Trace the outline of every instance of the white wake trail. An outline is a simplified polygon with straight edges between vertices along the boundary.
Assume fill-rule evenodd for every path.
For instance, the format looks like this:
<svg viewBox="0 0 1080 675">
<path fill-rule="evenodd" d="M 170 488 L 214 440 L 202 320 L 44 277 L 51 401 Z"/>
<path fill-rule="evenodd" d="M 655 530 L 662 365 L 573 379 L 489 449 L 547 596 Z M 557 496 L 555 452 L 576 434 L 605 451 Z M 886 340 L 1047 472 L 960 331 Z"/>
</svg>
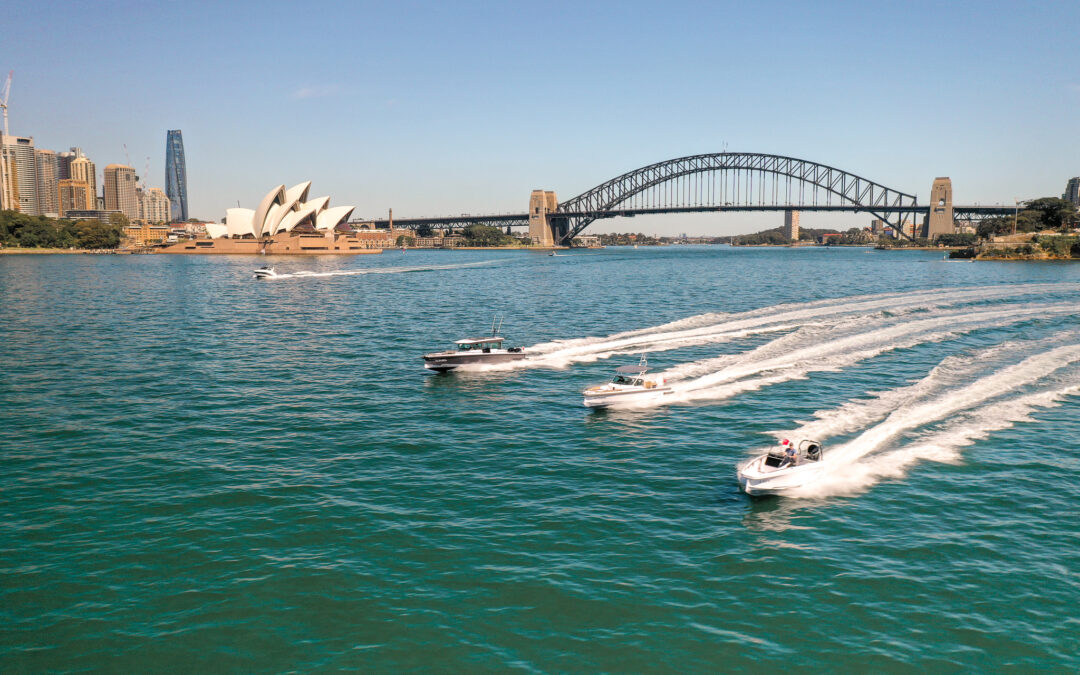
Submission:
<svg viewBox="0 0 1080 675">
<path fill-rule="evenodd" d="M 1080 385 L 1069 385 L 1060 388 L 1042 391 L 1002 401 L 979 408 L 942 430 L 925 436 L 898 449 L 884 452 L 848 463 L 842 468 L 833 468 L 817 483 L 801 490 L 794 496 L 817 497 L 856 494 L 885 479 L 896 479 L 904 477 L 913 465 L 923 461 L 946 463 L 960 462 L 962 449 L 988 437 L 994 432 L 1010 428 L 1019 423 L 1033 421 L 1033 412 L 1058 407 L 1069 397 L 1080 395 Z"/>
<path fill-rule="evenodd" d="M 278 274 L 274 276 L 265 278 L 265 280 L 276 280 L 321 278 L 343 276 L 353 276 L 373 274 L 393 274 L 450 270 L 489 265 L 499 261 L 490 260 L 486 261 L 441 265 L 419 266 L 376 267 L 353 270 L 341 270 L 325 272 L 302 271 Z"/>
<path fill-rule="evenodd" d="M 1060 284 L 1031 284 L 953 289 L 936 289 L 906 293 L 893 293 L 830 299 L 799 304 L 785 304 L 732 314 L 708 313 L 652 327 L 617 333 L 604 337 L 593 337 L 542 343 L 526 348 L 535 357 L 515 364 L 513 368 L 561 368 L 577 362 L 585 362 L 638 351 L 661 351 L 725 341 L 767 332 L 780 332 L 818 321 L 838 320 L 844 317 L 885 312 L 901 313 L 1013 298 L 1027 295 L 1080 290 L 1080 284 L 1064 283 Z"/>
<path fill-rule="evenodd" d="M 837 370 L 890 351 L 943 340 L 978 329 L 1003 326 L 1027 320 L 1031 317 L 1080 313 L 1080 307 L 1069 305 L 1050 305 L 977 312 L 955 313 L 896 325 L 825 341 L 776 356 L 770 356 L 769 344 L 745 354 L 700 362 L 668 371 L 669 376 L 673 378 L 685 373 L 712 369 L 717 364 L 729 364 L 719 370 L 693 379 L 672 382 L 675 394 L 656 401 L 661 404 L 725 398 L 769 384 L 804 377 L 808 372 Z M 767 378 L 745 381 L 752 376 L 774 372 Z M 763 359 L 759 351 L 766 354 Z"/>
<path fill-rule="evenodd" d="M 890 474 L 889 463 L 895 460 L 897 475 L 902 475 L 904 467 L 922 459 L 953 460 L 957 449 L 995 430 L 1005 428 L 1028 418 L 1034 409 L 1049 407 L 1080 390 L 1080 386 L 1072 382 L 1053 390 L 1037 392 L 1006 398 L 1080 361 L 1080 344 L 1068 344 L 1034 355 L 964 386 L 904 405 L 891 412 L 883 421 L 867 429 L 855 438 L 835 448 L 826 450 L 820 479 L 790 494 L 796 497 L 820 497 L 856 492 Z M 904 434 L 955 416 L 959 418 L 941 430 L 930 433 L 920 440 L 879 457 L 864 459 L 882 449 Z M 1076 380 L 1075 370 L 1070 373 L 1070 379 Z"/>
<path fill-rule="evenodd" d="M 849 401 L 836 408 L 816 412 L 813 420 L 805 423 L 797 428 L 772 434 L 777 438 L 824 439 L 856 431 L 885 417 L 894 410 L 911 402 L 916 401 L 942 389 L 960 378 L 971 376 L 976 370 L 986 368 L 988 363 L 1006 353 L 1010 353 L 1023 349 L 1030 350 L 1032 343 L 1007 342 L 967 355 L 955 355 L 946 357 L 923 378 L 909 385 L 877 393 L 869 392 L 870 398 Z"/>
</svg>

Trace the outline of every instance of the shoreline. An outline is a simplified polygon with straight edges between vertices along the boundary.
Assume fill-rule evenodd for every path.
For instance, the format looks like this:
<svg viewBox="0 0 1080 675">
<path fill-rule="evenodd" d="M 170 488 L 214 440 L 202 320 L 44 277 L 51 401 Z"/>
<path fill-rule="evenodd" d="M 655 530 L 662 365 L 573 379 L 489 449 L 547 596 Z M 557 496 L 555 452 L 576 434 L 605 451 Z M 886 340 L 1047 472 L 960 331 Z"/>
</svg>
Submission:
<svg viewBox="0 0 1080 675">
<path fill-rule="evenodd" d="M 142 252 L 129 249 L 71 249 L 49 248 L 0 248 L 0 255 L 45 255 L 49 254 L 58 255 L 130 255 Z"/>
<path fill-rule="evenodd" d="M 339 251 L 319 251 L 271 252 L 263 253 L 240 251 L 191 250 L 179 251 L 170 251 L 163 249 L 71 249 L 49 248 L 0 248 L 0 255 L 246 255 L 256 257 L 289 255 L 294 256 L 359 255 L 399 251 L 400 247 Z M 454 246 L 456 247 L 406 248 L 405 251 L 447 251 L 466 250 L 470 251 L 505 250 L 548 253 L 554 251 L 568 251 L 570 247 L 471 246 Z M 597 250 L 605 247 L 580 247 L 584 250 Z"/>
</svg>

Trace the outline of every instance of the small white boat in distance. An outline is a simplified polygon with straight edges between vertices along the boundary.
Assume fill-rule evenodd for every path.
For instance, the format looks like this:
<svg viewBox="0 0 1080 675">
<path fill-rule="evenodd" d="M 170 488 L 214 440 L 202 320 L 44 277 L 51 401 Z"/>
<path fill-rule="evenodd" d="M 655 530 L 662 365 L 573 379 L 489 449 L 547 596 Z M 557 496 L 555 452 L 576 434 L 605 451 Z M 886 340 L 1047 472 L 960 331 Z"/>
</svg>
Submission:
<svg viewBox="0 0 1080 675">
<path fill-rule="evenodd" d="M 584 398 L 583 402 L 586 407 L 606 407 L 618 405 L 629 405 L 655 399 L 672 393 L 672 388 L 667 386 L 663 378 L 655 375 L 647 375 L 648 366 L 646 356 L 642 354 L 639 364 L 617 367 L 615 376 L 609 383 L 588 388 L 583 392 Z"/>
<path fill-rule="evenodd" d="M 791 445 L 795 450 L 793 459 L 788 456 L 783 445 L 753 459 L 737 471 L 740 488 L 750 496 L 769 495 L 781 495 L 817 480 L 823 466 L 823 448 L 819 442 L 807 439 Z"/>
<path fill-rule="evenodd" d="M 259 279 L 275 278 L 279 276 L 273 267 L 269 266 L 264 266 L 254 271 L 254 278 Z"/>
</svg>

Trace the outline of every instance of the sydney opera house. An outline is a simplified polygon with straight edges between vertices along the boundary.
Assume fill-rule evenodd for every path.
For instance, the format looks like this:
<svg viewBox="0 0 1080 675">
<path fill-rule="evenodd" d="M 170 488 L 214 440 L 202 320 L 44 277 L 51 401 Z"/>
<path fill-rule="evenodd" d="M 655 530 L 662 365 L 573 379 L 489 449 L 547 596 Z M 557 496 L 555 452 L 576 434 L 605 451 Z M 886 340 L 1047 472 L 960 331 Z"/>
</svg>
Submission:
<svg viewBox="0 0 1080 675">
<path fill-rule="evenodd" d="M 208 237 L 179 243 L 166 248 L 163 252 L 182 253 L 352 254 L 363 253 L 380 253 L 382 247 L 389 244 L 385 230 L 381 233 L 373 230 L 356 231 L 347 222 L 355 206 L 329 206 L 330 198 L 326 196 L 309 199 L 311 181 L 286 189 L 283 184 L 273 188 L 261 201 L 256 209 L 228 208 L 224 224 L 210 223 L 206 225 Z"/>
</svg>

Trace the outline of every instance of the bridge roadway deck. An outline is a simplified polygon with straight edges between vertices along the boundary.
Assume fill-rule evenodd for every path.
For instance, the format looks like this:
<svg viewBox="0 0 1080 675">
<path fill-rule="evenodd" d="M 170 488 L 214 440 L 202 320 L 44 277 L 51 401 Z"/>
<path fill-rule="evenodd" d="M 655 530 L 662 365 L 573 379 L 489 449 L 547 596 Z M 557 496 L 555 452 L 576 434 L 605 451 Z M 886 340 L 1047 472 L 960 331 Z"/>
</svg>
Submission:
<svg viewBox="0 0 1080 675">
<path fill-rule="evenodd" d="M 549 218 L 594 217 L 598 219 L 679 213 L 746 212 L 787 211 L 854 213 L 899 214 L 925 215 L 929 213 L 930 205 L 888 206 L 824 205 L 729 205 L 665 207 L 630 209 L 621 209 L 592 212 L 556 212 L 548 214 Z M 512 214 L 469 215 L 410 218 L 396 218 L 392 221 L 396 227 L 416 229 L 419 225 L 444 226 L 461 226 L 475 223 L 503 227 L 528 227 L 529 213 Z M 966 216 L 1012 215 L 1015 206 L 953 205 L 954 216 L 961 219 Z M 387 227 L 390 221 L 386 219 L 373 220 L 376 227 Z"/>
</svg>

